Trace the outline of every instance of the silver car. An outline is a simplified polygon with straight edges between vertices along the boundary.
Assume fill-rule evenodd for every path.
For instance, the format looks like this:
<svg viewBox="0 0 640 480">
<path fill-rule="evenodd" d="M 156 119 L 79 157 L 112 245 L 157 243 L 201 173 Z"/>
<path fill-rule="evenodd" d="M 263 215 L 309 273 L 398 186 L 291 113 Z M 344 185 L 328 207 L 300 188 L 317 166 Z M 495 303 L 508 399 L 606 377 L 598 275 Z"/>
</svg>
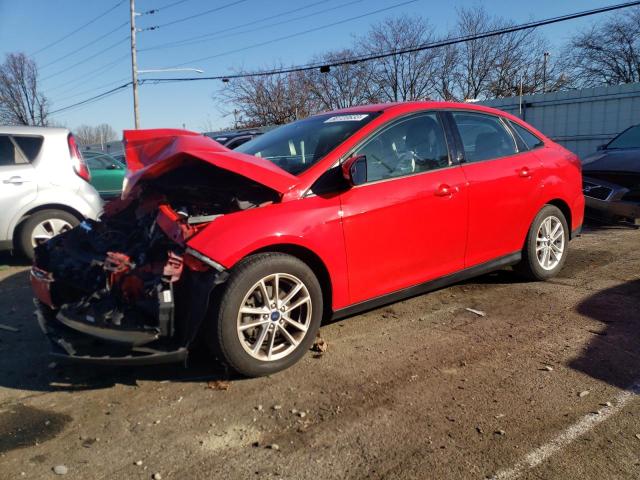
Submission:
<svg viewBox="0 0 640 480">
<path fill-rule="evenodd" d="M 102 202 L 97 192 L 89 183 L 90 173 L 73 136 L 67 128 L 30 127 L 22 126 L 0 126 L 0 249 L 5 250 L 16 248 L 32 259 L 34 247 L 57 234 L 72 228 L 85 218 L 97 219 L 101 211 Z"/>
</svg>

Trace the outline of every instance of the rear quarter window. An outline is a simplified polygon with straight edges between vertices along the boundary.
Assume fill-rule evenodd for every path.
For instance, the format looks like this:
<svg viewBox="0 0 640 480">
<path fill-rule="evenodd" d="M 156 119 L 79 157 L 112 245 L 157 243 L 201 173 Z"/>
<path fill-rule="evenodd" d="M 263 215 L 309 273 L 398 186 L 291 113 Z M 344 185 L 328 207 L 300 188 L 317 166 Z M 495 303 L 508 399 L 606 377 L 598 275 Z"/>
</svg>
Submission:
<svg viewBox="0 0 640 480">
<path fill-rule="evenodd" d="M 530 150 L 544 145 L 544 142 L 538 137 L 527 129 L 515 122 L 509 120 L 509 123 L 516 133 L 527 147 Z"/>
<path fill-rule="evenodd" d="M 43 137 L 23 136 L 13 136 L 13 139 L 25 155 L 29 162 L 33 162 L 37 157 L 41 149 L 43 142 Z"/>
</svg>

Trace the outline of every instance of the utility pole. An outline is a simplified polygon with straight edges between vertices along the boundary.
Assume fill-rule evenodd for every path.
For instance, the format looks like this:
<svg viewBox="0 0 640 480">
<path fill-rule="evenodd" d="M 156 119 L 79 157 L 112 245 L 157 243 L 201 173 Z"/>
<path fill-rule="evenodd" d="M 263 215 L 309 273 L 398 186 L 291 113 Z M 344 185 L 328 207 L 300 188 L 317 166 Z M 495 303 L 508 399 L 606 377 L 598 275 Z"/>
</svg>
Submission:
<svg viewBox="0 0 640 480">
<path fill-rule="evenodd" d="M 130 0 L 130 22 L 131 32 L 130 36 L 131 42 L 131 53 L 132 75 L 133 100 L 134 120 L 135 129 L 139 129 L 139 117 L 138 94 L 138 74 L 137 65 L 136 46 L 135 5 L 135 0 Z"/>
<path fill-rule="evenodd" d="M 543 93 L 546 93 L 547 89 L 547 64 L 550 53 L 545 51 L 543 55 Z"/>
</svg>

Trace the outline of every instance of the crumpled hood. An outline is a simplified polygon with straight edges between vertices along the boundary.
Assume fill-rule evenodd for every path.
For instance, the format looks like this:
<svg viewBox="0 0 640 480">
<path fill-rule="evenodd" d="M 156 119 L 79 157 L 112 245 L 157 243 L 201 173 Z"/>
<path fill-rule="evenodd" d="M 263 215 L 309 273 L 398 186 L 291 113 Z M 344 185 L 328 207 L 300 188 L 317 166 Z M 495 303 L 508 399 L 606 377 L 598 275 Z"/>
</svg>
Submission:
<svg viewBox="0 0 640 480">
<path fill-rule="evenodd" d="M 201 160 L 214 166 L 240 175 L 282 194 L 288 191 L 296 185 L 298 178 L 268 161 L 254 156 L 230 150 L 206 136 L 190 131 L 175 129 L 149 129 L 147 130 L 125 130 L 123 134 L 124 138 L 126 163 L 128 171 L 122 196 L 124 198 L 130 193 L 134 185 L 142 179 L 149 179 L 183 165 L 193 159 Z"/>
<path fill-rule="evenodd" d="M 596 171 L 627 172 L 640 173 L 640 149 L 626 149 L 624 150 L 606 150 L 595 153 L 587 157 L 583 161 L 583 172 Z"/>
</svg>

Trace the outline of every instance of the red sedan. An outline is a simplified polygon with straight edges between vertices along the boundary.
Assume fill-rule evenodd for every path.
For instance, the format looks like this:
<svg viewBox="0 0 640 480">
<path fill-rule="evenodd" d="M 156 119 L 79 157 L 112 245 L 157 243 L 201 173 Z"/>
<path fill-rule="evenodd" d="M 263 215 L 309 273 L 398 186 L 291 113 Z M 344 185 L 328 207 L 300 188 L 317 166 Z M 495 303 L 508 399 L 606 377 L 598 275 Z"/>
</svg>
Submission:
<svg viewBox="0 0 640 480">
<path fill-rule="evenodd" d="M 465 104 L 420 102 L 363 106 L 317 115 L 271 131 L 231 151 L 204 136 L 180 130 L 125 131 L 127 165 L 130 171 L 122 198 L 107 205 L 100 222 L 88 221 L 38 247 L 31 278 L 40 309 L 39 322 L 54 344 L 54 355 L 75 361 L 135 364 L 184 360 L 190 347 L 202 339 L 222 362 L 246 376 L 266 375 L 288 367 L 301 358 L 310 347 L 322 320 L 350 315 L 510 265 L 530 279 L 545 280 L 557 274 L 567 259 L 569 242 L 581 229 L 584 205 L 579 158 L 517 118 L 498 110 Z"/>
</svg>

